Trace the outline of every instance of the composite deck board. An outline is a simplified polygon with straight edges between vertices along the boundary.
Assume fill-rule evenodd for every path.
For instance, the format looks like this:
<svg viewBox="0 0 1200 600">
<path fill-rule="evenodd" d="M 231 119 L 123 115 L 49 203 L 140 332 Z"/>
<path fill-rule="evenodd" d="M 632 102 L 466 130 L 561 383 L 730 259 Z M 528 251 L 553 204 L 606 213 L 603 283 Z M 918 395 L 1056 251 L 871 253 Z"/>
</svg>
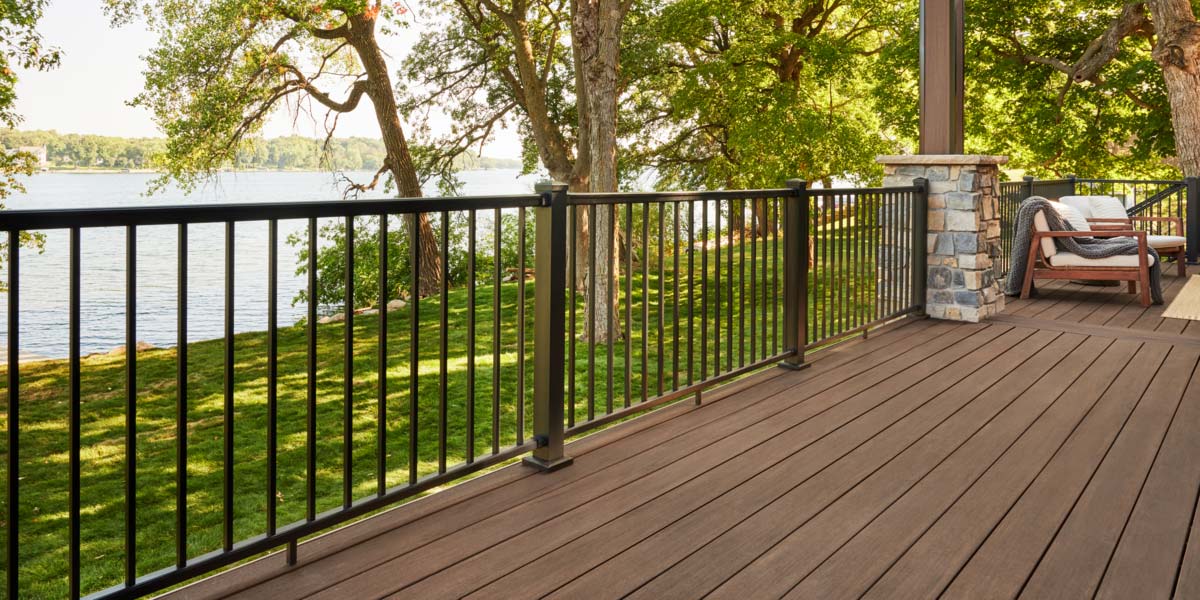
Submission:
<svg viewBox="0 0 1200 600">
<path fill-rule="evenodd" d="M 769 427 L 779 414 L 789 410 L 811 416 L 891 375 L 902 371 L 987 327 L 977 326 L 962 328 L 933 323 L 924 332 L 897 343 L 885 345 L 871 359 L 851 361 L 833 368 L 817 378 L 804 371 L 756 386 L 735 397 L 742 409 L 674 435 L 655 435 L 657 443 L 647 444 L 640 450 L 609 466 L 580 468 L 567 483 L 539 493 L 529 488 L 539 480 L 559 480 L 559 473 L 505 491 L 506 501 L 494 502 L 495 493 L 484 495 L 485 510 L 474 504 L 458 507 L 454 514 L 444 515 L 434 523 L 424 519 L 350 548 L 324 560 L 335 561 L 335 570 L 345 575 L 374 574 L 388 561 L 404 561 L 406 579 L 418 573 L 429 574 L 467 555 L 468 548 L 479 548 L 485 535 L 497 542 L 525 527 L 537 525 L 595 497 L 693 455 L 697 450 L 726 440 L 726 446 L 735 445 L 748 434 L 742 430 L 756 426 Z M 284 582 L 271 582 L 258 589 L 248 590 L 247 598 L 284 585 L 288 594 L 307 594 L 327 589 L 332 596 L 355 587 L 355 582 L 339 583 L 330 588 L 331 581 L 315 570 L 306 577 L 290 577 Z M 791 386 L 798 388 L 793 394 L 780 394 Z M 703 408 L 691 413 L 698 419 L 705 412 Z M 682 419 L 677 426 L 686 428 L 690 419 Z M 456 528 L 443 534 L 448 522 Z M 464 537 L 467 547 L 456 544 Z M 573 467 L 580 466 L 580 456 Z"/>
<path fill-rule="evenodd" d="M 923 511 L 937 511 L 938 505 L 926 506 L 926 501 L 953 500 L 1009 447 L 1036 425 L 1037 434 L 1046 438 L 1066 436 L 1116 374 L 1137 348 L 1117 342 L 1098 358 L 1086 372 L 1063 393 L 1028 393 L 986 425 L 944 452 L 917 453 L 905 467 L 882 470 L 816 518 L 761 554 L 757 559 L 723 584 L 713 598 L 734 598 L 744 589 L 762 590 L 764 596 L 780 597 L 806 578 L 837 550 L 900 499 L 909 500 L 896 505 L 917 520 L 936 516 Z M 1060 397 L 1093 399 L 1085 402 L 1056 402 Z"/>
<path fill-rule="evenodd" d="M 549 477 L 528 477 L 485 494 L 471 496 L 453 507 L 452 512 L 404 523 L 386 536 L 377 535 L 336 553 L 316 560 L 322 567 L 287 573 L 286 582 L 265 581 L 259 586 L 246 590 L 245 597 L 254 597 L 284 584 L 288 592 L 302 594 L 328 586 L 332 582 L 322 573 L 327 569 L 349 575 L 373 566 L 393 556 L 396 548 L 420 549 L 423 545 L 507 511 L 529 498 L 552 495 L 585 481 L 604 481 L 603 470 L 621 465 L 636 457 L 640 467 L 668 464 L 703 444 L 736 433 L 739 429 L 787 408 L 788 404 L 765 401 L 782 390 L 795 386 L 803 386 L 803 392 L 785 399 L 797 404 L 811 396 L 849 381 L 856 385 L 865 385 L 857 377 L 877 363 L 890 370 L 902 370 L 919 358 L 969 335 L 971 331 L 928 321 L 921 321 L 890 336 L 882 336 L 863 341 L 858 352 L 839 358 L 819 361 L 807 370 L 785 374 L 749 388 L 726 401 L 712 402 L 661 425 L 592 451 L 576 454 L 574 466 L 586 465 L 583 469 L 568 469 Z M 572 446 L 572 450 L 594 439 L 604 439 L 606 436 L 592 436 Z M 519 467 L 500 471 L 530 472 Z"/>
<path fill-rule="evenodd" d="M 890 397 L 872 386 L 866 394 L 857 385 L 845 385 L 814 397 L 809 401 L 760 421 L 745 430 L 699 449 L 689 451 L 687 460 L 677 461 L 662 468 L 634 473 L 645 476 L 635 478 L 629 469 L 596 482 L 582 493 L 563 499 L 535 499 L 468 531 L 438 540 L 415 556 L 394 558 L 316 595 L 320 598 L 370 597 L 394 592 L 500 543 L 522 545 L 509 539 L 557 518 L 556 526 L 541 529 L 552 536 L 548 541 L 541 535 L 537 544 L 548 544 L 585 533 L 593 519 L 618 516 L 620 511 L 635 507 L 630 503 L 644 496 L 654 497 L 704 472 L 716 467 L 750 445 L 763 442 L 795 426 L 813 420 L 812 426 L 805 428 L 805 439 L 813 438 L 852 419 Z M 1003 333 L 1008 328 L 990 326 L 937 354 L 940 358 L 927 359 L 906 368 L 884 382 L 884 386 L 907 387 L 923 380 L 941 368 L 955 356 L 967 354 Z M 587 503 L 574 504 L 576 498 L 590 498 Z M 920 356 L 920 350 L 913 350 L 905 356 Z M 669 442 L 661 447 L 669 448 L 677 444 Z M 425 597 L 418 593 L 412 597 Z"/>
<path fill-rule="evenodd" d="M 684 401 L 569 444 L 575 465 L 548 475 L 511 465 L 306 542 L 294 567 L 275 554 L 172 592 L 171 597 L 460 598 L 691 598 L 696 597 L 829 598 L 1200 597 L 1200 460 L 1200 323 L 1162 318 L 1164 306 L 1142 307 L 1124 287 L 1091 287 L 1063 281 L 1046 284 L 1034 299 L 1012 300 L 1004 316 L 986 324 L 958 324 L 912 319 L 816 353 L 806 371 L 769 370 L 705 394 L 703 407 Z M 1169 304 L 1184 279 L 1166 273 L 1163 288 Z"/>
<path fill-rule="evenodd" d="M 1181 564 L 1193 519 L 1200 485 L 1200 461 L 1195 460 L 1200 448 L 1200 364 L 1193 372 L 1148 478 L 1114 554 L 1106 570 L 1096 597 L 1108 599 L 1138 597 L 1151 599 L 1171 597 L 1174 590 L 1182 593 L 1179 597 L 1196 597 L 1200 592 L 1187 563 Z"/>
<path fill-rule="evenodd" d="M 828 494 L 861 479 L 978 397 L 979 393 L 1007 377 L 1006 371 L 996 373 L 976 372 L 939 394 L 921 399 L 921 390 L 910 388 L 910 398 L 889 402 L 819 442 L 819 454 L 793 457 L 737 488 L 725 491 L 698 510 L 683 512 L 649 510 L 614 522 L 579 539 L 560 551 L 539 559 L 477 591 L 472 597 L 484 598 L 507 592 L 534 598 L 577 580 L 582 575 L 605 581 L 605 590 L 615 595 L 631 590 L 617 583 L 636 584 L 637 578 L 632 575 L 637 565 L 664 565 L 685 555 L 675 540 L 688 539 L 697 545 L 711 539 L 792 488 L 813 478 L 836 473 L 841 483 L 826 478 L 821 486 Z M 1011 367 L 1039 360 L 1050 363 L 1071 344 L 1055 334 L 1040 331 L 1007 351 L 996 360 Z"/>
<path fill-rule="evenodd" d="M 963 538 L 973 536 L 977 539 L 989 524 L 995 523 L 1015 498 L 1012 489 L 1021 489 L 1040 472 L 1042 468 L 1066 441 L 1068 435 L 1055 435 L 1044 428 L 1051 420 L 1041 419 L 1010 447 L 976 479 L 968 483 L 963 494 L 951 502 L 949 510 L 939 513 L 953 490 L 946 484 L 926 486 L 925 495 L 909 493 L 793 590 L 792 597 L 856 598 L 874 586 L 876 581 L 915 542 L 936 526 Z M 1085 430 L 1088 422 L 1100 422 L 1102 427 L 1118 427 L 1132 407 L 1121 393 L 1107 393 L 1108 402 L 1086 407 L 1096 388 L 1085 390 L 1077 388 L 1057 400 L 1058 405 L 1075 403 L 1087 411 L 1078 428 L 1071 430 L 1071 435 Z M 899 597 L 901 593 L 885 585 L 875 590 L 875 597 Z M 942 566 L 923 572 L 928 576 L 946 568 Z M 898 572 L 911 572 L 911 565 L 898 567 Z M 923 582 L 919 587 L 928 590 L 932 582 Z"/>
<path fill-rule="evenodd" d="M 1137 405 L 1064 525 L 1027 583 L 1022 595 L 1029 598 L 1050 597 L 1092 597 L 1107 567 L 1113 551 L 1125 530 L 1129 516 L 1141 491 L 1196 364 L 1198 354 L 1194 351 L 1173 351 L 1160 366 L 1152 381 L 1142 394 L 1128 393 L 1137 399 Z M 1152 361 L 1140 364 L 1148 372 L 1152 367 Z M 1132 377 L 1121 380 L 1133 382 Z"/>
<path fill-rule="evenodd" d="M 911 401 L 901 401 L 885 393 L 888 400 L 869 408 L 857 417 L 837 427 L 819 426 L 819 438 L 805 441 L 798 427 L 771 441 L 777 447 L 769 448 L 764 444 L 733 458 L 718 468 L 694 479 L 652 502 L 647 502 L 560 547 L 546 543 L 548 532 L 534 530 L 523 535 L 543 546 L 538 550 L 551 560 L 529 564 L 542 576 L 534 577 L 517 575 L 489 590 L 481 590 L 480 598 L 505 590 L 524 595 L 550 591 L 587 569 L 589 561 L 613 554 L 654 532 L 654 528 L 691 513 L 729 490 L 755 488 L 756 484 L 779 486 L 796 479 L 803 481 L 864 441 L 927 403 L 933 396 L 927 389 L 911 395 Z M 496 552 L 482 554 L 409 588 L 405 592 L 422 597 L 458 597 L 489 582 L 497 575 L 526 563 L 528 556 L 517 559 Z M 963 372 L 953 376 L 967 378 L 975 364 L 989 356 L 998 357 L 1021 344 L 1034 331 L 1013 332 L 1000 337 L 978 352 L 972 352 L 947 368 Z M 1036 351 L 1050 339 L 1040 339 L 1023 349 Z M 492 573 L 477 567 L 487 564 Z M 525 589 L 534 583 L 539 589 Z M 587 546 L 593 540 L 601 545 Z"/>
</svg>

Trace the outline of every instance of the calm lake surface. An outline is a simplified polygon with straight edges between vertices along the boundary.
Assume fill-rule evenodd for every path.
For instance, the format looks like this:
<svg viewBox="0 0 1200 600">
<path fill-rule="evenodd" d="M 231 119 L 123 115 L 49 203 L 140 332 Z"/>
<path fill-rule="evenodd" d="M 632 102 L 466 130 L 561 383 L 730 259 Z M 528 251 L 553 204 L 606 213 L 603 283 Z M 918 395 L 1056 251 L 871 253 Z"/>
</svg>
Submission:
<svg viewBox="0 0 1200 600">
<path fill-rule="evenodd" d="M 342 197 L 336 179 L 331 173 L 260 172 L 224 174 L 211 184 L 188 195 L 173 187 L 147 197 L 143 195 L 154 174 L 39 174 L 26 179 L 27 193 L 8 199 L 10 209 L 71 208 L 255 202 L 333 201 Z M 66 357 L 68 350 L 68 282 L 69 236 L 67 230 L 48 230 L 43 253 L 21 249 L 20 341 L 22 353 L 45 357 Z M 82 229 L 81 353 L 106 352 L 124 343 L 125 309 L 125 228 Z M 137 245 L 137 338 L 163 348 L 176 343 L 177 239 L 175 226 L 139 227 Z M 189 226 L 188 281 L 188 340 L 212 339 L 223 335 L 224 295 L 224 227 L 221 223 Z M 235 327 L 238 332 L 264 330 L 267 326 L 267 223 L 238 224 L 235 234 Z M 304 305 L 291 306 L 293 298 L 305 285 L 304 278 L 296 275 L 296 249 L 285 243 L 289 234 L 304 231 L 306 221 L 280 221 L 279 324 L 292 324 L 307 313 Z M 461 172 L 464 195 L 532 193 L 536 176 L 521 177 L 515 169 Z M 8 295 L 0 292 L 0 340 L 6 343 Z M 356 181 L 369 181 L 370 173 L 349 174 Z M 362 198 L 387 197 L 377 192 Z"/>
</svg>

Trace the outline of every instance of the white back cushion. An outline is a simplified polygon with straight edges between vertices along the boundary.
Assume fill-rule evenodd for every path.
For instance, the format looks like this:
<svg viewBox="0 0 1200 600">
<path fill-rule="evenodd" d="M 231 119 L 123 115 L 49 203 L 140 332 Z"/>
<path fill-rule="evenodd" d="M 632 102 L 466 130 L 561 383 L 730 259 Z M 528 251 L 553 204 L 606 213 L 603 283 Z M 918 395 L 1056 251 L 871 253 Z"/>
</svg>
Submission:
<svg viewBox="0 0 1200 600">
<path fill-rule="evenodd" d="M 1074 231 L 1090 231 L 1091 227 L 1084 216 L 1069 204 L 1051 201 L 1050 205 L 1056 210 L 1061 218 L 1069 223 Z"/>
<path fill-rule="evenodd" d="M 1124 205 L 1119 199 L 1109 196 L 1098 196 L 1093 198 L 1092 203 L 1092 211 L 1096 218 L 1119 219 L 1128 219 L 1128 214 Z"/>
<path fill-rule="evenodd" d="M 1047 259 L 1055 255 L 1057 251 L 1053 238 L 1042 238 L 1041 243 L 1042 253 Z M 1046 218 L 1043 212 L 1039 210 L 1034 217 L 1034 230 L 1043 232 L 1047 231 L 1051 231 Z"/>
<path fill-rule="evenodd" d="M 1060 203 L 1065 204 L 1071 207 L 1081 214 L 1084 219 L 1094 218 L 1091 208 L 1089 196 L 1064 196 L 1059 199 Z"/>
</svg>

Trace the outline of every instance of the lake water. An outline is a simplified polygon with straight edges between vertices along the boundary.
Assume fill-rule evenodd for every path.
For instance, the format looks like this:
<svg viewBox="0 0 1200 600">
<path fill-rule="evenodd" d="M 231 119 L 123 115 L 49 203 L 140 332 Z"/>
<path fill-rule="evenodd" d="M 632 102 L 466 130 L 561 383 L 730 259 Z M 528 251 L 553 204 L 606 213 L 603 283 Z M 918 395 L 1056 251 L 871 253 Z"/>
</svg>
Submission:
<svg viewBox="0 0 1200 600">
<path fill-rule="evenodd" d="M 152 196 L 143 195 L 154 174 L 39 174 L 26 179 L 27 193 L 8 199 L 10 209 L 71 208 L 257 202 L 286 202 L 340 199 L 338 183 L 331 173 L 257 172 L 224 174 L 204 188 L 189 195 L 171 187 Z M 66 357 L 68 350 L 68 280 L 69 238 L 67 230 L 46 230 L 45 252 L 21 249 L 20 339 L 22 353 L 46 357 Z M 125 305 L 125 228 L 82 229 L 81 349 L 84 354 L 108 351 L 124 343 Z M 139 227 L 137 250 L 137 338 L 157 346 L 172 346 L 176 343 L 177 239 L 175 226 Z M 189 226 L 188 279 L 188 340 L 196 341 L 223 336 L 224 300 L 224 226 L 218 223 Z M 235 235 L 235 328 L 237 332 L 263 330 L 267 328 L 267 226 L 266 222 L 238 224 Z M 293 324 L 307 313 L 304 305 L 291 306 L 293 298 L 305 285 L 304 278 L 296 275 L 296 250 L 284 242 L 290 233 L 304 231 L 306 221 L 280 221 L 279 324 Z M 461 172 L 464 195 L 532 193 L 535 178 L 511 169 Z M 0 340 L 6 344 L 8 294 L 0 294 Z M 348 174 L 356 181 L 370 180 L 370 173 Z M 378 192 L 361 197 L 386 197 Z"/>
</svg>

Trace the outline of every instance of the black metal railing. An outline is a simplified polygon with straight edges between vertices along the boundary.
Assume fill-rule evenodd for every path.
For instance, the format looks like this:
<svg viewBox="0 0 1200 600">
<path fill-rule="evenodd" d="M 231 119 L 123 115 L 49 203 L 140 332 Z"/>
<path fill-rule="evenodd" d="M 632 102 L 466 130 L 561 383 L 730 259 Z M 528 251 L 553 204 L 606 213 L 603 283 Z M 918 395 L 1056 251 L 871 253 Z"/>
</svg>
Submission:
<svg viewBox="0 0 1200 600">
<path fill-rule="evenodd" d="M 1001 252 L 995 263 L 998 276 L 1005 275 L 1010 267 L 1013 228 L 1020 203 L 1028 197 L 1039 196 L 1055 199 L 1069 195 L 1100 195 L 1113 196 L 1122 202 L 1129 216 L 1172 217 L 1183 222 L 1183 231 L 1176 231 L 1173 223 L 1160 220 L 1135 223 L 1135 227 L 1159 235 L 1182 235 L 1187 239 L 1188 262 L 1195 263 L 1200 259 L 1200 178 L 1187 178 L 1179 180 L 1149 180 L 1081 178 L 1069 176 L 1059 180 L 1037 180 L 1029 176 L 1020 181 L 1002 182 L 1000 186 Z"/>
<path fill-rule="evenodd" d="M 564 185 L 541 185 L 535 195 L 516 196 L 2 212 L 0 228 L 8 233 L 6 441 L 6 589 L 9 595 L 38 594 L 121 598 L 145 595 L 284 545 L 294 563 L 300 539 L 516 456 L 547 471 L 569 464 L 563 441 L 573 435 L 690 395 L 699 403 L 706 388 L 771 364 L 803 368 L 805 352 L 924 309 L 926 183 L 904 188 L 817 190 L 794 180 L 774 190 L 625 194 L 568 194 Z M 21 232 L 54 229 L 69 231 L 66 376 L 52 362 L 21 365 Z M 85 361 L 80 350 L 84 232 L 103 226 L 124 228 L 124 354 Z M 176 347 L 144 350 L 138 347 L 139 233 L 157 227 L 153 233 L 175 237 Z M 190 230 L 204 223 L 223 224 L 222 339 L 196 342 L 188 337 Z M 237 255 L 260 250 L 267 265 L 266 332 L 236 333 Z M 279 324 L 281 224 L 299 225 L 306 311 L 302 324 Z M 343 254 L 332 270 L 323 257 L 322 225 L 339 228 Z M 329 285 L 337 280 L 342 320 L 321 324 Z M 237 236 L 242 227 L 266 229 L 252 244 Z M 36 453 L 65 453 L 61 468 Z M 57 564 L 67 566 L 64 578 L 44 578 Z M 61 524 L 47 522 L 44 511 L 65 514 Z M 437 268 L 434 290 L 421 275 Z M 67 423 L 62 435 L 47 433 L 57 421 Z M 378 260 L 365 279 L 358 265 Z"/>
</svg>

